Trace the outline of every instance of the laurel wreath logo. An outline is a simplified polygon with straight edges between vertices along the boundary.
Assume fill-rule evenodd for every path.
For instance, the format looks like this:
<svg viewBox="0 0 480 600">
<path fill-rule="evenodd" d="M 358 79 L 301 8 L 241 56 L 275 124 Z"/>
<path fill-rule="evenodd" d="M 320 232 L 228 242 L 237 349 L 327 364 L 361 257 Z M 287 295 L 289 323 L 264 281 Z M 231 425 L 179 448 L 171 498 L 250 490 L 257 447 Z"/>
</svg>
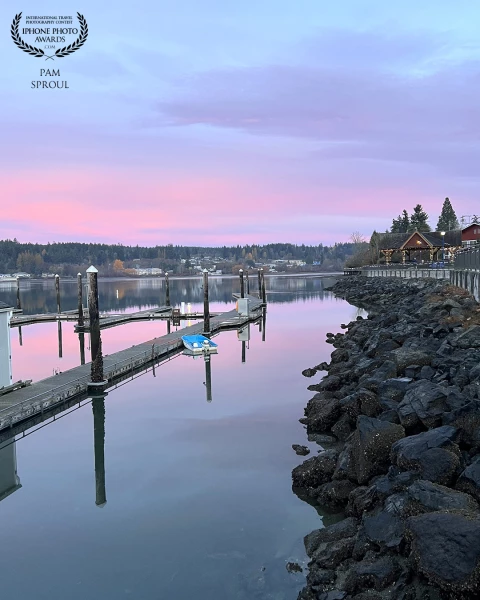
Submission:
<svg viewBox="0 0 480 600">
<path fill-rule="evenodd" d="M 56 50 L 55 54 L 51 56 L 45 55 L 44 50 L 28 44 L 22 39 L 19 33 L 19 26 L 21 19 L 22 13 L 15 15 L 11 27 L 11 35 L 14 42 L 20 49 L 32 56 L 39 58 L 45 56 L 46 60 L 68 56 L 83 46 L 88 36 L 88 26 L 84 16 L 77 12 L 77 17 L 80 24 L 80 33 L 77 39 L 72 44 Z"/>
</svg>

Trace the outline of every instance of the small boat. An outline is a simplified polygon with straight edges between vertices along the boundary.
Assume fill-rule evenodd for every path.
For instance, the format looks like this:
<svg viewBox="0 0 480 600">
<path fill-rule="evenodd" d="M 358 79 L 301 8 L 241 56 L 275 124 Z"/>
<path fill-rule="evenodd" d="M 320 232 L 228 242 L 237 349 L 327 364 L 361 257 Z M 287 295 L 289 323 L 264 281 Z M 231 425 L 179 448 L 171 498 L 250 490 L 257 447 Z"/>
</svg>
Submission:
<svg viewBox="0 0 480 600">
<path fill-rule="evenodd" d="M 189 352 L 194 354 L 213 353 L 217 353 L 217 344 L 213 342 L 208 338 L 202 335 L 189 335 L 185 336 L 182 336 L 182 340 L 185 347 Z"/>
</svg>

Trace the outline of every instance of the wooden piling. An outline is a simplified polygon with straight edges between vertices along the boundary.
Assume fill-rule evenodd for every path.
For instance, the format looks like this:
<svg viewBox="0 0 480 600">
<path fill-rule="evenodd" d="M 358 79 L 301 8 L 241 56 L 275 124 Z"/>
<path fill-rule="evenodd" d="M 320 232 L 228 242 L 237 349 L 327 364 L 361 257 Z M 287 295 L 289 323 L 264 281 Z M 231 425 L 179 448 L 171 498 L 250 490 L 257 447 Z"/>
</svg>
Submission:
<svg viewBox="0 0 480 600">
<path fill-rule="evenodd" d="M 89 287 L 88 301 L 91 339 L 91 381 L 98 384 L 104 380 L 103 373 L 103 360 L 101 344 L 100 329 L 98 294 L 98 279 L 97 281 L 98 272 L 96 268 L 92 266 L 87 270 Z"/>
<path fill-rule="evenodd" d="M 165 275 L 165 296 L 166 294 L 165 302 L 166 306 L 170 306 L 170 296 L 169 279 L 169 275 L 167 272 Z"/>
<path fill-rule="evenodd" d="M 242 346 L 242 361 L 240 362 L 245 363 L 246 361 L 246 342 L 244 341 L 241 342 Z"/>
<path fill-rule="evenodd" d="M 95 472 L 96 494 L 95 504 L 102 508 L 106 503 L 105 464 L 104 456 L 105 438 L 105 405 L 104 394 L 100 394 L 92 398 L 92 407 L 94 422 L 94 454 Z"/>
<path fill-rule="evenodd" d="M 248 296 L 250 293 L 250 282 L 248 269 L 245 273 L 246 283 L 246 290 Z"/>
<path fill-rule="evenodd" d="M 57 273 L 55 276 L 55 285 L 56 295 L 57 309 L 57 313 L 61 313 L 60 291 L 60 277 Z"/>
<path fill-rule="evenodd" d="M 266 307 L 263 307 L 262 312 L 262 342 L 265 342 L 266 328 Z"/>
<path fill-rule="evenodd" d="M 18 327 L 19 337 L 19 345 L 22 346 L 23 346 L 23 343 L 22 330 L 21 326 Z"/>
<path fill-rule="evenodd" d="M 261 299 L 262 297 L 262 284 L 261 271 L 259 268 L 257 272 L 258 278 L 258 298 Z"/>
<path fill-rule="evenodd" d="M 83 292 L 82 277 L 81 273 L 77 273 L 77 286 L 78 308 L 78 326 L 84 326 L 83 301 Z"/>
<path fill-rule="evenodd" d="M 263 270 L 262 268 L 262 273 L 261 277 L 262 281 L 262 298 L 263 304 L 266 304 L 266 294 L 265 279 L 265 275 Z"/>
<path fill-rule="evenodd" d="M 210 331 L 210 320 L 209 305 L 208 282 L 208 274 L 207 270 L 204 270 L 203 275 L 204 302 L 204 333 L 209 335 Z"/>
<path fill-rule="evenodd" d="M 20 290 L 20 279 L 18 276 L 16 279 L 17 286 L 16 297 L 17 304 L 16 308 L 21 310 Z"/>
<path fill-rule="evenodd" d="M 240 282 L 240 297 L 243 298 L 245 297 L 244 280 L 244 273 L 243 269 L 241 269 L 239 270 Z"/>
</svg>

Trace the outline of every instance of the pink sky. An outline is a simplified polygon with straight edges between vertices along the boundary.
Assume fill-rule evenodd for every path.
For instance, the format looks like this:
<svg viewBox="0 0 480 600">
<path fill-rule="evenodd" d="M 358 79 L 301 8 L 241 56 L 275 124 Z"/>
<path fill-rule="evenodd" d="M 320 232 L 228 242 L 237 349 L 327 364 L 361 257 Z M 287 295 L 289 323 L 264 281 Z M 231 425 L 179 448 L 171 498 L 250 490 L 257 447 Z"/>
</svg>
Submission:
<svg viewBox="0 0 480 600">
<path fill-rule="evenodd" d="M 0 164 L 2 219 L 0 239 L 15 237 L 21 241 L 102 241 L 111 243 L 212 245 L 279 242 L 314 244 L 347 241 L 354 230 L 368 237 L 374 229 L 384 231 L 401 211 L 422 203 L 434 229 L 445 196 L 450 198 L 458 216 L 478 214 L 478 141 L 480 124 L 477 32 L 472 24 L 480 18 L 480 10 L 461 0 L 466 19 L 458 20 L 460 6 L 439 8 L 433 0 L 426 0 L 421 9 L 411 0 L 400 9 L 370 0 L 361 12 L 351 0 L 341 7 L 320 5 L 312 0 L 301 0 L 297 7 L 281 1 L 227 6 L 215 0 L 200 5 L 190 0 L 180 7 L 170 0 L 160 6 L 141 0 L 134 11 L 115 11 L 110 0 L 100 7 L 88 0 L 82 10 L 89 25 L 89 38 L 81 50 L 55 64 L 70 90 L 31 90 L 29 85 L 45 62 L 20 51 L 6 35 L 0 45 L 11 67 L 0 83 L 2 98 Z M 2 6 L 0 13 L 6 28 L 15 15 Z M 22 11 L 35 10 L 31 1 Z"/>
</svg>

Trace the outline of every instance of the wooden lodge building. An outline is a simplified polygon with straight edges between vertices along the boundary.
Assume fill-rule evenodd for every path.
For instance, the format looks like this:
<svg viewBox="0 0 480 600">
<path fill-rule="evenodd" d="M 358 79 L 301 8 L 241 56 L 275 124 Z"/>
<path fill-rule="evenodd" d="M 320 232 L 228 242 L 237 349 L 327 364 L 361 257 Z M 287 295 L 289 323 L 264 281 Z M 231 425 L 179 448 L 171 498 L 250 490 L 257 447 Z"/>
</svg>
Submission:
<svg viewBox="0 0 480 600">
<path fill-rule="evenodd" d="M 417 231 L 406 233 L 385 233 L 379 237 L 378 246 L 379 251 L 384 255 L 386 264 L 390 263 L 393 257 L 394 261 L 403 263 L 410 262 L 432 262 L 444 259 L 443 252 L 445 252 L 445 256 L 450 255 L 461 249 L 480 242 L 480 224 L 472 224 L 463 229 L 451 230 L 443 233 L 439 231 L 431 232 L 423 232 Z"/>
</svg>

